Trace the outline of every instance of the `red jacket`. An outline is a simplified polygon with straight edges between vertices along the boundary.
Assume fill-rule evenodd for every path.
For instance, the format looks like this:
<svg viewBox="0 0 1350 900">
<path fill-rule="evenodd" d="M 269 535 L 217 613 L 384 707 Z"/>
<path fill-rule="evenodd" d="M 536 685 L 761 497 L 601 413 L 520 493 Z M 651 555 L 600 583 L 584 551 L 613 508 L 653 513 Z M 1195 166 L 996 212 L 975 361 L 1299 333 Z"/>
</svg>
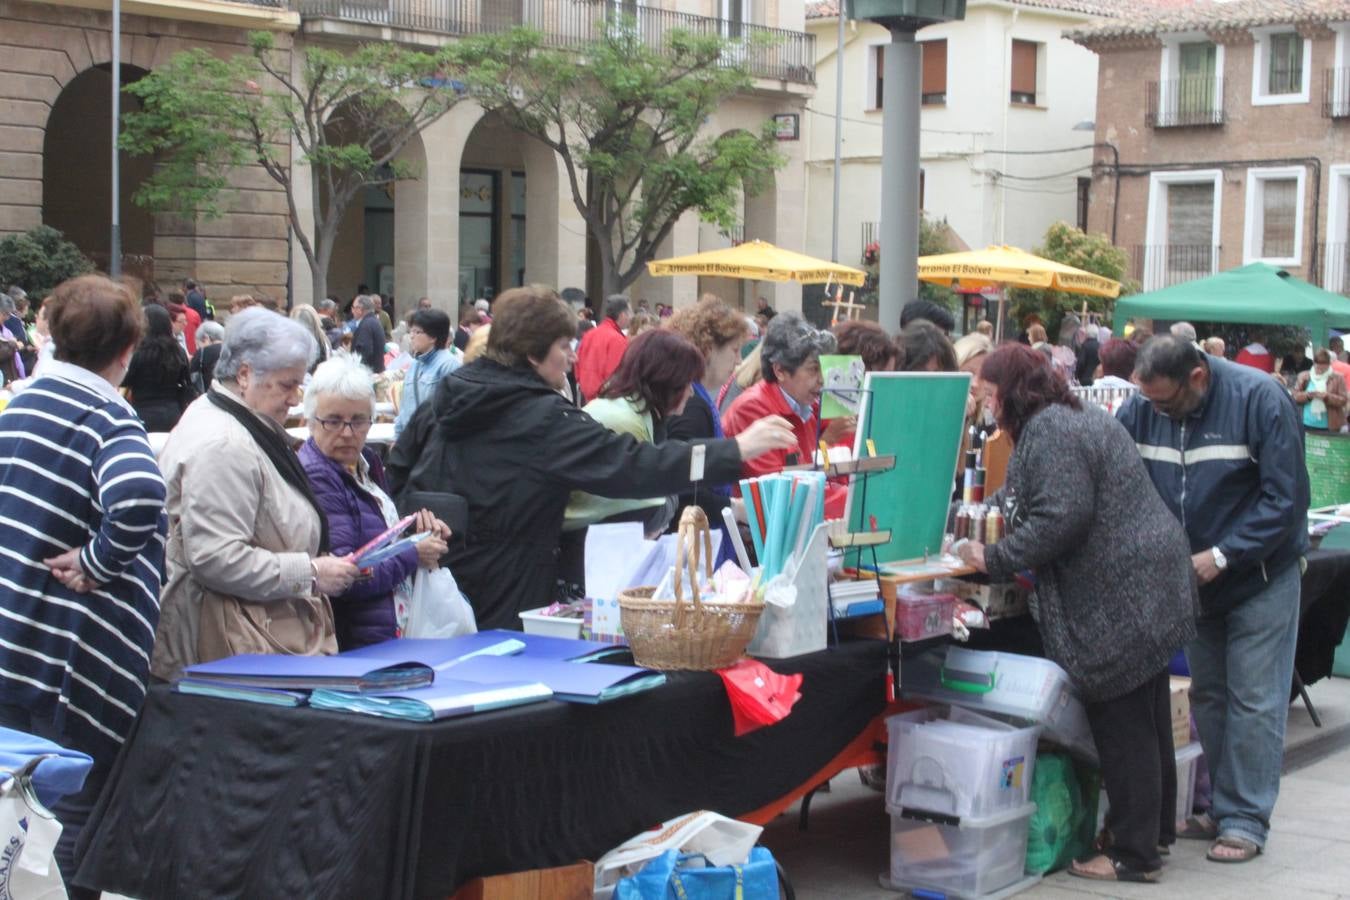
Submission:
<svg viewBox="0 0 1350 900">
<path fill-rule="evenodd" d="M 202 322 L 200 314 L 195 310 L 190 307 L 185 306 L 185 315 L 187 323 L 184 334 L 187 351 L 190 358 L 196 351 L 196 332 Z"/>
<path fill-rule="evenodd" d="M 777 383 L 760 381 L 736 398 L 723 416 L 722 422 L 725 436 L 732 439 L 756 421 L 774 415 L 781 416 L 789 422 L 797 439 L 797 448 L 771 452 L 743 462 L 742 474 L 746 477 L 755 477 L 780 471 L 787 465 L 812 464 L 817 443 L 817 423 L 819 419 L 819 403 L 813 406 L 814 416 L 808 421 L 803 421 L 791 408 Z M 827 486 L 825 510 L 826 519 L 843 518 L 847 489 L 845 485 L 832 483 Z M 739 485 L 734 485 L 735 492 L 739 497 Z"/>
<path fill-rule="evenodd" d="M 588 332 L 582 339 L 578 349 L 575 371 L 577 382 L 587 402 L 598 397 L 603 384 L 617 368 L 627 347 L 628 339 L 619 328 L 614 319 L 606 318 L 602 323 Z"/>
<path fill-rule="evenodd" d="M 1264 346 L 1252 344 L 1245 347 L 1236 355 L 1235 362 L 1272 374 L 1275 370 L 1275 362 L 1274 357 Z M 1257 352 L 1253 347 L 1258 347 L 1262 352 Z"/>
</svg>

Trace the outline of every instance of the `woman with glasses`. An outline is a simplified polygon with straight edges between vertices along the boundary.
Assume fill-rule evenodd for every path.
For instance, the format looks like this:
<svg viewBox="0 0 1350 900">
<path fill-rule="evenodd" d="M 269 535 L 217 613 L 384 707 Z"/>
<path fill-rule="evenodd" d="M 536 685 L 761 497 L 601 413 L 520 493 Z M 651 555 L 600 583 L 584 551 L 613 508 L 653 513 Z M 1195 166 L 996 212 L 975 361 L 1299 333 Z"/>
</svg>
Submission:
<svg viewBox="0 0 1350 900">
<path fill-rule="evenodd" d="M 389 492 L 382 463 L 376 453 L 364 447 L 376 404 L 371 372 L 353 357 L 341 355 L 317 367 L 306 393 L 305 408 L 311 436 L 299 450 L 300 459 L 328 523 L 332 552 L 341 555 L 351 553 L 393 526 L 400 518 Z M 435 569 L 446 550 L 450 529 L 424 509 L 417 516 L 414 531 L 431 531 L 433 536 L 370 568 L 344 591 L 331 595 L 339 649 L 347 650 L 399 637 L 400 608 L 406 614 L 406 600 L 411 590 L 411 578 L 418 568 Z"/>
<path fill-rule="evenodd" d="M 337 652 L 330 596 L 341 596 L 357 578 L 358 568 L 332 551 L 327 522 L 283 425 L 290 407 L 299 401 L 301 385 L 318 350 L 315 340 L 301 324 L 265 309 L 247 309 L 230 317 L 211 389 L 188 408 L 160 454 L 160 465 L 168 488 L 169 538 L 167 553 L 169 579 L 163 593 L 151 671 L 159 679 L 174 680 L 185 666 L 242 653 L 319 655 Z"/>
</svg>

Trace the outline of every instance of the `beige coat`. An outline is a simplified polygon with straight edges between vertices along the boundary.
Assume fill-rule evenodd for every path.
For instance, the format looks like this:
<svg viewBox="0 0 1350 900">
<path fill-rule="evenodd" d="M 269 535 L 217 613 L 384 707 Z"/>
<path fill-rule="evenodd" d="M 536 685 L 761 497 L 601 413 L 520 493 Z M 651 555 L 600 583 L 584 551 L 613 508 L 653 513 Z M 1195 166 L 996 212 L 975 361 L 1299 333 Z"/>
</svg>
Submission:
<svg viewBox="0 0 1350 900">
<path fill-rule="evenodd" d="M 159 457 L 168 492 L 169 537 L 167 551 L 168 580 L 163 592 L 151 670 L 160 679 L 178 678 L 183 667 L 240 653 L 329 654 L 337 652 L 332 611 L 327 599 L 312 592 L 312 559 L 318 552 L 321 525 L 317 513 L 299 492 L 286 483 L 246 430 L 235 419 L 203 397 L 190 404 Z M 235 396 L 218 384 L 211 387 L 233 401 Z"/>
</svg>

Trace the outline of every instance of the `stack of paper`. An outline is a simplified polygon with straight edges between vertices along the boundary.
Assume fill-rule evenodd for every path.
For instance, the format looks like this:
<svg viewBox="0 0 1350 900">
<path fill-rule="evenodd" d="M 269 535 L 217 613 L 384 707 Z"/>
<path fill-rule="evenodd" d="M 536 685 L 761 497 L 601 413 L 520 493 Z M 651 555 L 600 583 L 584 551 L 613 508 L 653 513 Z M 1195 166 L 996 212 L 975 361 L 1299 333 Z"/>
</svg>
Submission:
<svg viewBox="0 0 1350 900">
<path fill-rule="evenodd" d="M 862 579 L 857 581 L 844 580 L 831 582 L 829 589 L 830 600 L 835 616 L 845 618 L 854 616 L 871 614 L 883 611 L 884 606 L 879 595 L 879 586 L 877 581 L 872 579 Z"/>
</svg>

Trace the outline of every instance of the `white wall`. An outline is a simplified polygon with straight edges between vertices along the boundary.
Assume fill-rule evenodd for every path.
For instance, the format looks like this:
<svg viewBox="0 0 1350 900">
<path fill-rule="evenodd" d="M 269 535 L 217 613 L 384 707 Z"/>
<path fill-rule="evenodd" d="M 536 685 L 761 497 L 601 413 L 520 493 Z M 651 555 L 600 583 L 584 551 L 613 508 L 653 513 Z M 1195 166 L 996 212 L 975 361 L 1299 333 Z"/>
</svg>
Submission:
<svg viewBox="0 0 1350 900">
<path fill-rule="evenodd" d="M 998 171 L 1023 176 L 1051 175 L 1091 164 L 1091 150 L 1051 154 L 1043 151 L 1093 143 L 1092 131 L 1072 131 L 1073 124 L 1094 119 L 1097 56 L 1059 37 L 1064 29 L 1083 22 L 1082 17 L 1025 8 L 1016 10 L 972 0 L 965 20 L 925 28 L 918 33 L 918 40 L 948 39 L 947 103 L 922 108 L 921 162 L 925 175 L 924 207 L 929 214 L 946 220 L 972 248 L 1001 241 L 1028 248 L 1038 243 L 1049 225 L 1059 220 L 1076 221 L 1075 177 L 1089 170 L 1040 181 L 1007 180 L 1007 195 L 996 183 Z M 849 22 L 846 31 L 839 249 L 841 262 L 856 264 L 862 256 L 861 223 L 880 220 L 881 111 L 868 108 L 871 81 L 870 46 L 890 42 L 886 30 L 872 23 Z M 807 118 L 807 167 L 806 252 L 828 257 L 831 249 L 836 55 L 836 21 L 808 20 L 808 28 L 817 38 L 817 91 Z M 1036 108 L 1015 108 L 1008 101 L 1011 39 L 1017 38 L 1046 44 L 1044 90 Z M 1006 150 L 1042 150 L 1039 155 L 1002 156 L 1007 134 Z"/>
</svg>

